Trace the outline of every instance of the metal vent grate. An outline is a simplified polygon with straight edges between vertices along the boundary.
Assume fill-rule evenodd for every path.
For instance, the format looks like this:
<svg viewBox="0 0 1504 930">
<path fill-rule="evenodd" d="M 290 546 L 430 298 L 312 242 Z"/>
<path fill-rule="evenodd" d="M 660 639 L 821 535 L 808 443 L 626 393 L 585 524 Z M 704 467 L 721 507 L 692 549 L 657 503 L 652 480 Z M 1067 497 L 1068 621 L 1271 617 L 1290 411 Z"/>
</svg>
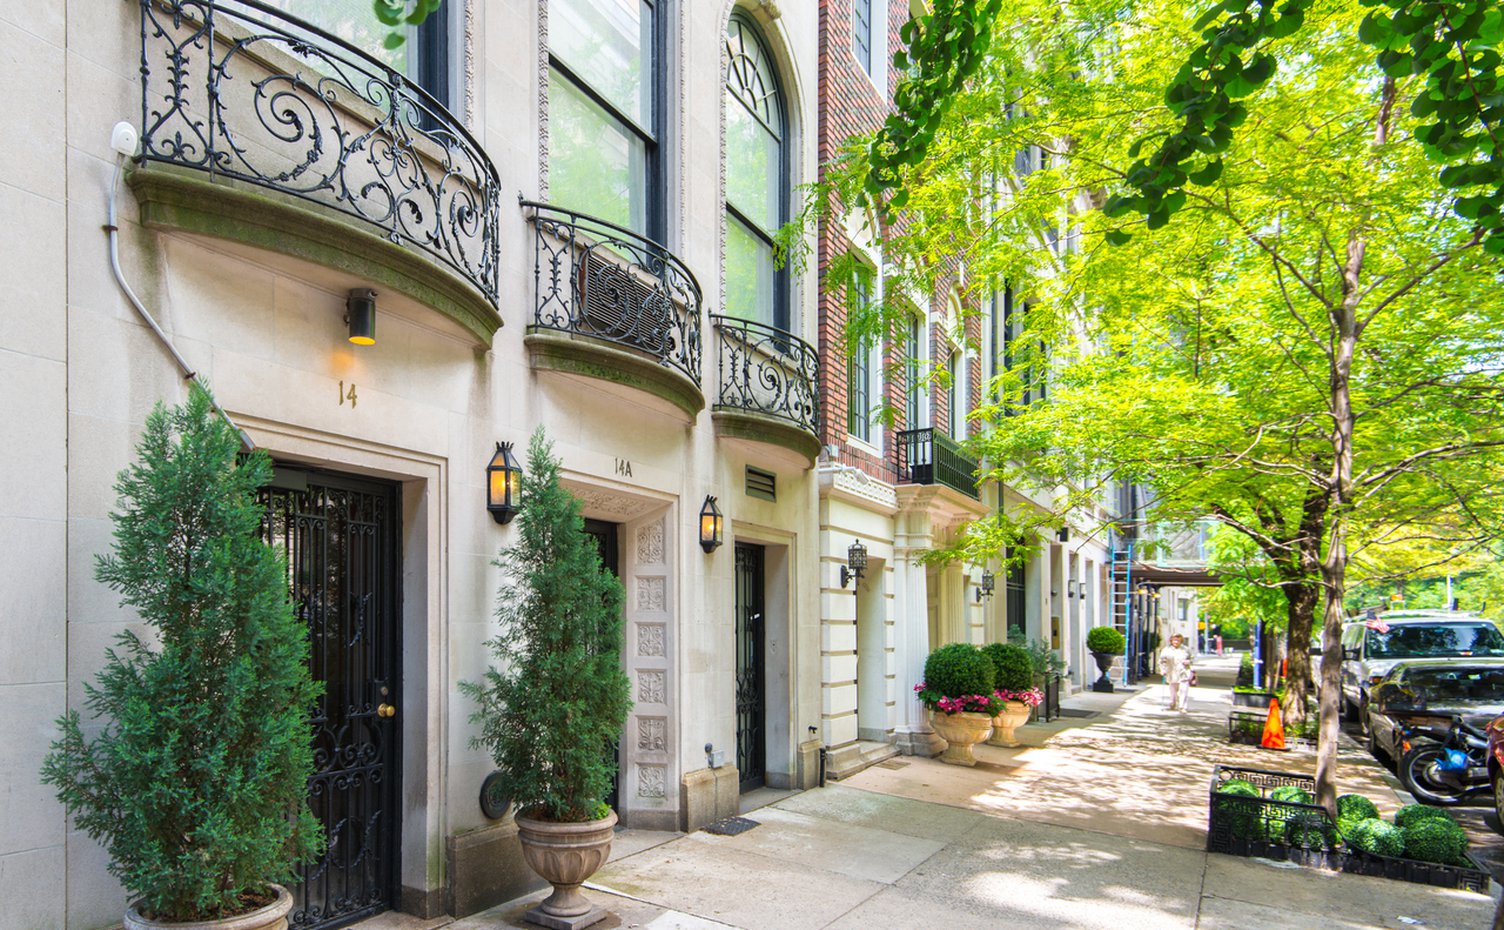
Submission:
<svg viewBox="0 0 1504 930">
<path fill-rule="evenodd" d="M 751 466 L 747 466 L 745 491 L 748 496 L 764 499 L 770 501 L 776 501 L 776 475 Z"/>
</svg>

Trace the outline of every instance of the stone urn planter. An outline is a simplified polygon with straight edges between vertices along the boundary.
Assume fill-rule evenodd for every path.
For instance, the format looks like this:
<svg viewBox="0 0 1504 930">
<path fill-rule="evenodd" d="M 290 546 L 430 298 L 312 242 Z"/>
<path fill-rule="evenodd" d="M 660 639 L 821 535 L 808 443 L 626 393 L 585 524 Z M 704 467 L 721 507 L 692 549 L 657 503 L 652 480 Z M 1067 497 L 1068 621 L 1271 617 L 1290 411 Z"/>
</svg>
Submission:
<svg viewBox="0 0 1504 930">
<path fill-rule="evenodd" d="M 553 893 L 525 915 L 528 921 L 560 930 L 571 930 L 591 925 L 607 916 L 609 912 L 595 905 L 580 892 L 580 886 L 604 864 L 609 855 L 618 815 L 613 811 L 608 817 L 592 821 L 568 823 L 539 820 L 520 815 L 515 818 L 524 856 L 529 866 L 554 887 Z"/>
<path fill-rule="evenodd" d="M 940 761 L 950 764 L 974 767 L 976 763 L 972 746 L 988 738 L 992 725 L 992 718 L 985 713 L 967 712 L 948 713 L 931 710 L 931 721 L 933 729 L 948 744 L 939 757 Z"/>
<path fill-rule="evenodd" d="M 1099 679 L 1093 683 L 1092 688 L 1093 692 L 1112 693 L 1114 689 L 1112 682 L 1107 677 L 1116 655 L 1112 653 L 1100 652 L 1092 652 L 1091 654 L 1100 673 Z"/>
<path fill-rule="evenodd" d="M 272 903 L 248 913 L 226 918 L 197 921 L 160 921 L 143 917 L 136 905 L 132 905 L 125 914 L 123 922 L 124 930 L 288 930 L 287 916 L 293 906 L 293 898 L 286 888 L 279 885 L 271 885 L 277 896 Z"/>
<path fill-rule="evenodd" d="M 1028 722 L 1032 708 L 1023 701 L 1005 701 L 1002 710 L 992 717 L 992 736 L 986 741 L 990 745 L 1005 747 L 1016 747 L 1021 745 L 1014 735 L 1015 728 Z"/>
</svg>

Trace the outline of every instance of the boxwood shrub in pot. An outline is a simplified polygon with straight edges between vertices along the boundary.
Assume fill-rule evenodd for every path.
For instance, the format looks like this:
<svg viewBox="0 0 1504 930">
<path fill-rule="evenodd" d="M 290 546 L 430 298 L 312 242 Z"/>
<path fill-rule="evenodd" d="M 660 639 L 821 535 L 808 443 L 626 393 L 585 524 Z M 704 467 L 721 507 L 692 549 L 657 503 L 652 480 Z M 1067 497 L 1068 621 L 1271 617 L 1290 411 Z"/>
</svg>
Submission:
<svg viewBox="0 0 1504 930">
<path fill-rule="evenodd" d="M 943 762 L 966 766 L 975 765 L 972 747 L 989 736 L 996 702 L 994 696 L 995 669 L 991 660 L 973 644 L 953 643 L 938 648 L 927 657 L 924 668 L 925 680 L 915 687 L 918 697 L 931 711 L 931 721 L 936 733 L 948 744 L 940 757 Z"/>
<path fill-rule="evenodd" d="M 1121 632 L 1111 627 L 1104 626 L 1091 628 L 1087 634 L 1086 641 L 1088 649 L 1092 654 L 1101 676 L 1092 686 L 1093 691 L 1108 693 L 1113 692 L 1113 686 L 1108 678 L 1108 674 L 1113 657 L 1123 655 L 1126 647 L 1126 639 Z"/>
<path fill-rule="evenodd" d="M 579 893 L 579 887 L 607 858 L 616 815 L 605 805 L 616 763 L 605 750 L 621 733 L 631 706 L 628 679 L 620 664 L 623 646 L 622 585 L 601 563 L 594 541 L 585 534 L 578 501 L 559 483 L 559 465 L 541 428 L 532 437 L 523 480 L 517 542 L 503 551 L 496 564 L 505 576 L 496 613 L 501 625 L 498 635 L 488 642 L 496 662 L 479 682 L 462 682 L 460 690 L 478 703 L 471 719 L 480 729 L 472 744 L 489 752 L 502 773 L 518 812 L 516 819 L 528 864 L 556 889 L 540 907 L 544 917 L 568 919 L 580 927 L 607 915 Z"/>
<path fill-rule="evenodd" d="M 281 926 L 292 899 L 272 882 L 291 881 L 296 866 L 322 849 L 321 829 L 306 805 L 307 781 L 313 770 L 310 710 L 320 690 L 308 671 L 308 631 L 294 616 L 284 560 L 258 535 L 262 516 L 255 492 L 271 478 L 271 463 L 263 451 L 240 459 L 241 438 L 218 414 L 206 390 L 195 384 L 185 405 L 170 410 L 159 404 L 147 418 L 134 463 L 118 476 L 113 551 L 97 559 L 95 577 L 119 593 L 151 633 L 122 632 L 95 684 L 85 686 L 85 707 L 104 728 L 92 739 L 85 738 L 83 718 L 73 710 L 58 722 L 62 734 L 45 761 L 41 780 L 54 786 L 76 825 L 105 846 L 113 873 L 135 903 L 126 917 L 127 928 L 149 921 L 189 925 L 238 915 L 246 927 Z"/>
</svg>

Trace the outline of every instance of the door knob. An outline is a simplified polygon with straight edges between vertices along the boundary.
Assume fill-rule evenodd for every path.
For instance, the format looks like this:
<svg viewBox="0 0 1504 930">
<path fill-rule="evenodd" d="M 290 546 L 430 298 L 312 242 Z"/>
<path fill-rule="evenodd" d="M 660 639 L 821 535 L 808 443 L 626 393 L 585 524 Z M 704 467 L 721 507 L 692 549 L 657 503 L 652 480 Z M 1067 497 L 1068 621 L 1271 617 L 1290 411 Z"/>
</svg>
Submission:
<svg viewBox="0 0 1504 930">
<path fill-rule="evenodd" d="M 395 716 L 396 712 L 396 706 L 386 703 L 379 704 L 376 712 L 379 717 L 388 718 Z"/>
</svg>

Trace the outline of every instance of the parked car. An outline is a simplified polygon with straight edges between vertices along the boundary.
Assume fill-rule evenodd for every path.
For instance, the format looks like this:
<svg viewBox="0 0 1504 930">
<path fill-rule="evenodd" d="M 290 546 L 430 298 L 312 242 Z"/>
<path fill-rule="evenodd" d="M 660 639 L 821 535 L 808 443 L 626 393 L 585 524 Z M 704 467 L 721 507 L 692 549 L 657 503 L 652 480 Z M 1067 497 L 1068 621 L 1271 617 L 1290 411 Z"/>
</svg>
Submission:
<svg viewBox="0 0 1504 930">
<path fill-rule="evenodd" d="M 1457 716 L 1478 728 L 1504 712 L 1504 659 L 1466 659 L 1444 658 L 1412 660 L 1396 663 L 1370 690 L 1367 717 L 1369 748 L 1377 756 L 1398 760 L 1411 748 L 1406 743 L 1404 727 L 1428 727 L 1444 732 Z"/>
<path fill-rule="evenodd" d="M 1340 705 L 1347 719 L 1355 719 L 1366 729 L 1368 716 L 1369 690 L 1398 662 L 1415 659 L 1504 657 L 1504 636 L 1493 623 L 1476 615 L 1445 611 L 1408 611 L 1387 613 L 1362 621 L 1354 621 L 1344 626 Z"/>
</svg>

